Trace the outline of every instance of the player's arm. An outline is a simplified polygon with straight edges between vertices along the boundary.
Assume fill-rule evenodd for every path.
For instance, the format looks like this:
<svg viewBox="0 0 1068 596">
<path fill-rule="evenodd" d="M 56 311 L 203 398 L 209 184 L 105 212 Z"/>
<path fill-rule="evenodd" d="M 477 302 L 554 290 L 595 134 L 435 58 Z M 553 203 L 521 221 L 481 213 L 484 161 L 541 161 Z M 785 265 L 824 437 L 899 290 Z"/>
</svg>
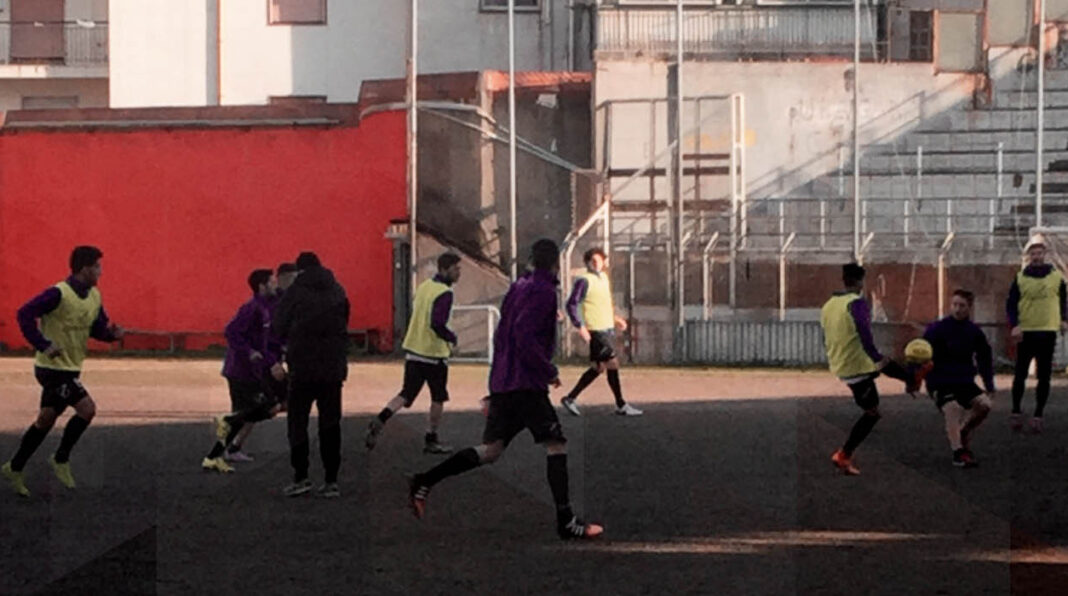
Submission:
<svg viewBox="0 0 1068 596">
<path fill-rule="evenodd" d="M 55 356 L 59 354 L 59 348 L 52 348 L 52 342 L 43 336 L 36 321 L 41 317 L 53 311 L 59 306 L 61 299 L 61 291 L 55 287 L 50 287 L 27 302 L 17 312 L 17 318 L 21 333 L 29 344 L 37 351 L 46 353 L 50 356 Z"/>
<path fill-rule="evenodd" d="M 1015 277 L 1010 288 L 1008 297 L 1006 301 L 1006 312 L 1008 321 L 1012 332 L 1012 337 L 1020 337 L 1019 322 L 1019 310 L 1020 290 Z"/>
<path fill-rule="evenodd" d="M 436 298 L 432 306 L 431 319 L 431 329 L 438 337 L 450 344 L 455 346 L 458 342 L 458 338 L 452 330 L 448 328 L 448 323 L 453 303 L 453 292 L 445 292 Z"/>
<path fill-rule="evenodd" d="M 871 329 L 871 313 L 867 303 L 863 298 L 852 301 L 849 305 L 849 311 L 853 318 L 856 329 L 863 349 L 870 359 L 877 364 L 885 364 L 884 358 L 875 346 Z"/>
<path fill-rule="evenodd" d="M 1058 296 L 1059 298 L 1059 309 L 1061 324 L 1061 328 L 1062 332 L 1068 331 L 1068 312 L 1066 312 L 1068 305 L 1068 288 L 1063 278 L 1060 283 Z"/>
<path fill-rule="evenodd" d="M 584 278 L 576 279 L 566 305 L 567 314 L 573 326 L 578 329 L 580 335 L 585 341 L 590 342 L 590 334 L 581 316 L 579 306 L 586 296 L 588 289 L 588 281 Z"/>
<path fill-rule="evenodd" d="M 108 342 L 112 342 L 117 341 L 122 338 L 125 332 L 121 327 L 111 322 L 102 305 L 90 329 L 90 337 L 99 341 Z"/>
</svg>

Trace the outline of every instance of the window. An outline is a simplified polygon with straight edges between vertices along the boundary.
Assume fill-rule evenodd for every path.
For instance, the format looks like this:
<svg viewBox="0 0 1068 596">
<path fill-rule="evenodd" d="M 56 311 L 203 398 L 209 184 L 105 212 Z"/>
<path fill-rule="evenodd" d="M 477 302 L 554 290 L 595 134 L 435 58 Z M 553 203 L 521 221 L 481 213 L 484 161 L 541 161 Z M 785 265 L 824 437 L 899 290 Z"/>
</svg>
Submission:
<svg viewBox="0 0 1068 596">
<path fill-rule="evenodd" d="M 492 11 L 506 11 L 508 7 L 508 0 L 479 0 L 481 5 L 481 10 Z M 514 4 L 516 11 L 537 11 L 540 7 L 540 0 L 514 0 Z"/>
<path fill-rule="evenodd" d="M 79 103 L 79 98 L 76 96 L 24 96 L 21 100 L 21 108 L 25 110 L 50 109 L 68 109 L 77 108 Z"/>
<path fill-rule="evenodd" d="M 12 0 L 11 7 L 10 56 L 13 62 L 34 63 L 62 63 L 65 55 L 64 28 L 64 0 Z"/>
<path fill-rule="evenodd" d="M 909 61 L 931 62 L 933 58 L 932 51 L 933 40 L 932 11 L 911 11 L 909 22 Z"/>
<path fill-rule="evenodd" d="M 268 21 L 270 25 L 281 24 L 300 24 L 321 25 L 327 23 L 327 0 L 268 0 Z"/>
</svg>

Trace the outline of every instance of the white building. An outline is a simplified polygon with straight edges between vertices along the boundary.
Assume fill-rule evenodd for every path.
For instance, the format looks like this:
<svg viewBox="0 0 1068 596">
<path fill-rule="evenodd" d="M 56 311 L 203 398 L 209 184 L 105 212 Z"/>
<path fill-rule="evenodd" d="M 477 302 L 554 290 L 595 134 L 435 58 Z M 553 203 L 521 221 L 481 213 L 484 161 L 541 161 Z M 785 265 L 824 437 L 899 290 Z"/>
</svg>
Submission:
<svg viewBox="0 0 1068 596">
<path fill-rule="evenodd" d="M 0 110 L 87 107 L 108 107 L 108 0 L 0 0 Z"/>
<path fill-rule="evenodd" d="M 302 98 L 311 101 L 356 102 L 362 80 L 403 77 L 405 70 L 410 1 L 406 0 L 209 0 L 196 2 L 165 0 L 110 0 L 111 56 L 110 98 L 111 107 L 235 105 L 261 104 Z M 420 0 L 419 5 L 419 69 L 421 73 L 508 68 L 506 0 Z M 568 17 L 587 13 L 581 6 L 569 13 L 570 0 L 516 0 L 516 68 L 522 70 L 566 70 L 575 44 L 568 44 L 568 33 L 589 37 L 588 20 Z"/>
</svg>

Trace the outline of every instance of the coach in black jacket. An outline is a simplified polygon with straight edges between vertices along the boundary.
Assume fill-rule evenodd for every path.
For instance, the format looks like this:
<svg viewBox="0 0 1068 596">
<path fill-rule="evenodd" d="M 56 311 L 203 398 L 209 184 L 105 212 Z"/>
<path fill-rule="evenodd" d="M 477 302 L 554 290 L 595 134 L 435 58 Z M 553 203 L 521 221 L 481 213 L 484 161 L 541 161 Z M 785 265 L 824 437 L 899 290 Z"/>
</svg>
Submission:
<svg viewBox="0 0 1068 596">
<path fill-rule="evenodd" d="M 330 270 L 323 267 L 314 252 L 303 252 L 296 261 L 299 275 L 284 296 L 274 314 L 273 327 L 278 338 L 288 346 L 286 358 L 291 379 L 288 413 L 288 435 L 295 481 L 284 489 L 285 496 L 297 496 L 310 492 L 312 485 L 308 477 L 309 459 L 308 423 L 312 402 L 316 403 L 319 415 L 320 452 L 325 472 L 325 484 L 318 489 L 321 497 L 340 497 L 337 478 L 340 461 L 341 433 L 340 429 L 342 385 L 347 376 L 347 359 L 348 343 L 347 328 L 350 306 L 344 290 Z"/>
</svg>

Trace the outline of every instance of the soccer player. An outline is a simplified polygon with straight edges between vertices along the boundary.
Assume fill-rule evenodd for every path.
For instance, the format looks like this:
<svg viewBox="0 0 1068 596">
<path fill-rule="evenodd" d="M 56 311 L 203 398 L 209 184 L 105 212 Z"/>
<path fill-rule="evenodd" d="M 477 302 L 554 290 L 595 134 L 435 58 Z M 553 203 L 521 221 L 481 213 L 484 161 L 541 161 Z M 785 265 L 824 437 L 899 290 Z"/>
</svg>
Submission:
<svg viewBox="0 0 1068 596">
<path fill-rule="evenodd" d="M 315 252 L 303 252 L 296 260 L 299 275 L 284 295 L 274 315 L 273 330 L 277 337 L 286 347 L 286 361 L 290 378 L 287 422 L 294 481 L 282 491 L 287 496 L 300 496 L 312 490 L 312 484 L 308 477 L 309 459 L 309 439 L 307 430 L 312 402 L 318 408 L 320 453 L 325 473 L 325 483 L 318 488 L 319 497 L 335 498 L 341 495 L 337 481 L 341 458 L 341 409 L 342 385 L 347 377 L 348 323 L 350 304 L 343 287 L 339 284 L 331 271 L 323 266 Z"/>
<path fill-rule="evenodd" d="M 365 441 L 367 449 L 373 449 L 387 421 L 401 408 L 410 408 L 425 383 L 429 386 L 431 401 L 427 430 L 424 439 L 424 454 L 446 454 L 452 452 L 452 448 L 439 442 L 438 431 L 445 403 L 449 398 L 447 389 L 448 359 L 457 341 L 457 336 L 449 327 L 453 303 L 453 286 L 460 278 L 460 256 L 446 252 L 437 259 L 438 274 L 418 285 L 413 304 L 413 310 L 402 346 L 406 353 L 403 383 L 400 393 L 391 399 L 377 416 L 369 424 Z"/>
<path fill-rule="evenodd" d="M 274 366 L 270 370 L 271 374 L 265 376 L 262 380 L 263 397 L 272 404 L 269 418 L 286 409 L 288 390 L 284 367 L 280 364 L 284 358 L 284 347 L 277 339 L 272 331 L 268 336 L 267 351 L 278 365 L 276 371 Z M 266 305 L 269 312 L 267 319 L 269 323 L 273 318 L 273 313 L 285 292 L 295 279 L 298 272 L 294 263 L 282 263 L 277 267 L 275 289 L 267 296 Z M 254 423 L 242 424 L 238 432 L 229 442 L 224 456 L 227 461 L 245 462 L 254 461 L 254 458 L 243 450 L 243 446 L 254 427 Z"/>
<path fill-rule="evenodd" d="M 87 354 L 89 338 L 109 342 L 121 339 L 124 333 L 122 328 L 110 322 L 102 306 L 100 291 L 96 287 L 102 272 L 101 262 L 102 252 L 94 246 L 78 246 L 72 250 L 69 261 L 71 276 L 45 290 L 20 308 L 17 315 L 21 332 L 36 351 L 34 372 L 42 391 L 38 417 L 25 433 L 16 454 L 0 470 L 17 494 L 23 497 L 31 496 L 22 475 L 26 463 L 45 438 L 59 416 L 68 406 L 74 408 L 75 414 L 68 422 L 57 450 L 50 460 L 51 467 L 61 483 L 70 490 L 76 486 L 69 462 L 71 451 L 96 414 L 96 405 L 79 379 L 83 362 Z"/>
<path fill-rule="evenodd" d="M 444 479 L 496 461 L 516 435 L 524 429 L 529 430 L 535 441 L 544 445 L 547 453 L 547 475 L 556 508 L 557 534 L 564 539 L 582 539 L 595 538 L 603 533 L 602 526 L 584 522 L 574 515 L 570 503 L 565 437 L 549 396 L 549 387 L 560 387 L 558 372 L 552 361 L 556 339 L 558 249 L 554 242 L 543 238 L 532 246 L 532 270 L 525 273 L 511 286 L 503 301 L 500 321 L 494 341 L 494 354 L 490 374 L 490 394 L 482 445 L 461 450 L 427 472 L 414 475 L 409 482 L 409 505 L 417 518 L 424 517 L 427 498 L 431 488 Z"/>
<path fill-rule="evenodd" d="M 960 467 L 975 467 L 977 463 L 970 449 L 971 436 L 989 414 L 995 392 L 992 351 L 984 332 L 970 320 L 975 297 L 971 291 L 957 289 L 952 296 L 950 315 L 928 326 L 923 336 L 933 347 L 933 367 L 926 377 L 927 388 L 945 419 L 945 427 L 951 448 L 953 465 Z M 985 390 L 979 388 L 974 381 L 977 372 L 981 375 Z"/>
<path fill-rule="evenodd" d="M 227 348 L 222 373 L 228 384 L 231 401 L 231 414 L 216 419 L 217 442 L 202 462 L 202 469 L 226 473 L 234 471 L 222 457 L 225 451 L 230 461 L 251 461 L 252 458 L 241 452 L 238 438 L 248 437 L 247 430 L 256 422 L 268 419 L 275 414 L 277 402 L 268 385 L 268 374 L 280 381 L 285 375 L 278 355 L 270 346 L 271 301 L 276 289 L 271 269 L 256 269 L 248 277 L 248 284 L 253 293 L 252 298 L 241 306 L 225 329 Z"/>
<path fill-rule="evenodd" d="M 1023 425 L 1021 406 L 1031 360 L 1036 360 L 1037 385 L 1035 393 L 1036 405 L 1029 425 L 1033 433 L 1041 433 L 1044 409 L 1049 396 L 1053 357 L 1057 340 L 1057 332 L 1065 333 L 1068 329 L 1066 318 L 1066 285 L 1062 274 L 1052 265 L 1045 262 L 1046 248 L 1044 236 L 1037 234 L 1029 240 L 1025 250 L 1029 264 L 1016 275 L 1009 292 L 1006 307 L 1012 338 L 1018 342 L 1012 393 L 1012 411 L 1009 425 L 1018 432 Z"/>
<path fill-rule="evenodd" d="M 914 396 L 928 367 L 919 368 L 912 373 L 897 363 L 882 356 L 876 348 L 872 337 L 870 308 L 862 296 L 865 274 L 864 268 L 855 262 L 843 265 L 844 290 L 835 293 L 821 308 L 821 321 L 829 365 L 832 373 L 849 386 L 856 404 L 863 410 L 863 414 L 854 425 L 845 444 L 832 455 L 832 461 L 845 475 L 859 475 L 859 470 L 851 460 L 856 449 L 872 430 L 881 417 L 878 407 L 879 399 L 875 379 L 882 374 L 904 381 L 908 392 Z"/>
<path fill-rule="evenodd" d="M 580 393 L 602 373 L 607 371 L 607 380 L 615 399 L 617 414 L 627 416 L 641 416 L 643 411 L 627 403 L 623 398 L 619 376 L 619 361 L 615 351 L 615 327 L 625 331 L 627 327 L 626 321 L 615 314 L 609 277 L 607 273 L 608 261 L 606 253 L 601 248 L 592 248 L 583 255 L 587 271 L 577 277 L 567 304 L 567 314 L 572 324 L 578 329 L 578 333 L 589 346 L 591 366 L 580 378 L 576 385 L 561 401 L 561 405 L 572 415 L 579 416 L 580 411 L 575 403 Z"/>
</svg>

